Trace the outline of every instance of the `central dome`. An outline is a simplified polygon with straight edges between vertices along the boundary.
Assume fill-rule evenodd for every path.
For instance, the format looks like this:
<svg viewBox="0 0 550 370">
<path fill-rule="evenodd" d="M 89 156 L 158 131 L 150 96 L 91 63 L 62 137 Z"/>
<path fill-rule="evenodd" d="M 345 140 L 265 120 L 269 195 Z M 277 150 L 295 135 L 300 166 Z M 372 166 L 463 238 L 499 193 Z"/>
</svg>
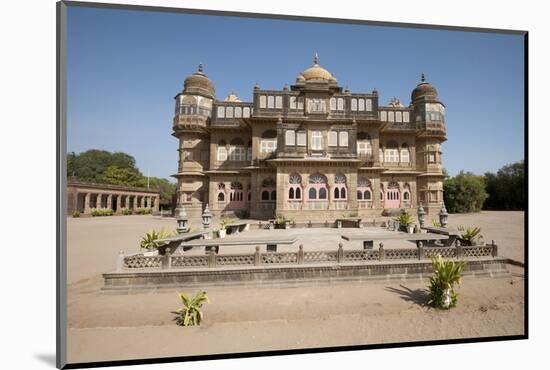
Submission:
<svg viewBox="0 0 550 370">
<path fill-rule="evenodd" d="M 336 79 L 330 72 L 319 65 L 319 61 L 317 53 L 315 53 L 313 66 L 310 67 L 303 71 L 297 78 L 297 80 L 302 81 L 318 80 L 325 81 L 336 82 Z"/>
</svg>

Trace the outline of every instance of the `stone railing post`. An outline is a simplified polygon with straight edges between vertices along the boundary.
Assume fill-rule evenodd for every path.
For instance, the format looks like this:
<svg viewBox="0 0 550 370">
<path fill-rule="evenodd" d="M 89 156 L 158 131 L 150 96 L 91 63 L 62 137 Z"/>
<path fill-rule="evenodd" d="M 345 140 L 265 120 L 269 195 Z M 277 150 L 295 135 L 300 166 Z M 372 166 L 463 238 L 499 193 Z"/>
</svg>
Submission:
<svg viewBox="0 0 550 370">
<path fill-rule="evenodd" d="M 209 253 L 208 266 L 209 268 L 213 268 L 216 267 L 216 255 L 214 251 L 212 250 L 211 249 Z"/>
<path fill-rule="evenodd" d="M 124 251 L 122 250 L 120 250 L 117 258 L 116 271 L 118 272 L 122 271 L 122 270 L 124 266 L 124 257 L 125 259 Z"/>
<path fill-rule="evenodd" d="M 493 239 L 491 243 L 492 249 L 492 258 L 497 257 L 498 253 L 498 246 L 496 245 L 494 240 Z"/>
<path fill-rule="evenodd" d="M 455 241 L 456 253 L 456 257 L 458 258 L 462 258 L 463 256 L 463 249 L 461 244 L 459 240 L 458 239 Z"/>
<path fill-rule="evenodd" d="M 379 261 L 381 261 L 385 259 L 384 243 L 380 242 L 379 247 Z"/>
<path fill-rule="evenodd" d="M 171 269 L 171 265 L 172 263 L 171 258 L 172 260 L 171 254 L 171 250 L 170 248 L 166 248 L 164 257 L 162 263 L 162 269 Z"/>
<path fill-rule="evenodd" d="M 262 227 L 262 222 L 260 221 L 258 221 L 258 229 L 260 229 L 261 231 Z"/>
<path fill-rule="evenodd" d="M 298 265 L 299 264 L 303 264 L 304 262 L 304 256 L 303 245 L 301 244 L 300 243 L 299 248 L 297 260 Z"/>
<path fill-rule="evenodd" d="M 418 249 L 418 259 L 420 260 L 424 259 L 424 249 L 422 241 L 418 241 L 417 245 Z"/>
<path fill-rule="evenodd" d="M 341 243 L 339 243 L 339 245 L 337 253 L 337 260 L 339 264 L 343 262 L 344 258 L 343 248 L 343 244 Z"/>
<path fill-rule="evenodd" d="M 254 264 L 255 266 L 259 266 L 260 264 L 260 246 L 256 246 L 255 248 L 254 259 Z"/>
</svg>

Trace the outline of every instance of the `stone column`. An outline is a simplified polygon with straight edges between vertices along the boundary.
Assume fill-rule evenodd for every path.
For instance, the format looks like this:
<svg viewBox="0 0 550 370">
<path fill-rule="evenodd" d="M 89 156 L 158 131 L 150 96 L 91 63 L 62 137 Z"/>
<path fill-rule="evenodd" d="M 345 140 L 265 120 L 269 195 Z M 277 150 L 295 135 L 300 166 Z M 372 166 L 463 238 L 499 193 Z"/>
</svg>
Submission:
<svg viewBox="0 0 550 370">
<path fill-rule="evenodd" d="M 358 176 L 357 172 L 350 172 L 349 174 L 348 172 L 347 188 L 347 192 L 348 210 L 358 211 L 357 192 L 357 180 Z"/>
<path fill-rule="evenodd" d="M 289 180 L 285 181 L 287 171 L 283 171 L 282 169 L 278 169 L 276 176 L 276 193 L 277 193 L 275 209 L 275 216 L 279 212 L 286 209 L 285 204 L 285 199 L 286 184 Z"/>
<path fill-rule="evenodd" d="M 133 195 L 131 201 L 132 201 L 132 205 L 131 207 L 132 209 L 136 209 L 137 207 L 137 195 Z"/>
<path fill-rule="evenodd" d="M 371 181 L 372 189 L 373 195 L 372 193 L 373 200 L 373 204 L 375 209 L 381 209 L 380 190 L 381 192 L 380 181 L 380 177 L 378 176 L 379 177 L 374 177 L 370 179 Z"/>
<path fill-rule="evenodd" d="M 108 209 L 112 209 L 112 194 L 108 194 L 107 199 L 106 208 Z"/>
<path fill-rule="evenodd" d="M 98 194 L 96 198 L 96 207 L 97 209 L 101 209 L 103 208 L 102 205 L 102 200 L 103 194 Z"/>
<path fill-rule="evenodd" d="M 334 181 L 334 173 L 329 176 L 325 174 L 327 178 L 327 191 L 328 209 L 330 210 L 335 209 L 333 202 L 334 201 L 333 197 Z"/>
<path fill-rule="evenodd" d="M 122 194 L 118 194 L 117 197 L 116 209 L 116 213 L 121 213 L 122 204 L 121 199 L 122 201 Z"/>
<path fill-rule="evenodd" d="M 157 196 L 153 198 L 153 208 L 154 212 L 159 212 L 160 204 L 160 198 L 161 197 Z"/>
<path fill-rule="evenodd" d="M 85 195 L 84 202 L 84 214 L 90 214 L 90 199 L 91 195 L 90 193 L 86 193 Z"/>
</svg>

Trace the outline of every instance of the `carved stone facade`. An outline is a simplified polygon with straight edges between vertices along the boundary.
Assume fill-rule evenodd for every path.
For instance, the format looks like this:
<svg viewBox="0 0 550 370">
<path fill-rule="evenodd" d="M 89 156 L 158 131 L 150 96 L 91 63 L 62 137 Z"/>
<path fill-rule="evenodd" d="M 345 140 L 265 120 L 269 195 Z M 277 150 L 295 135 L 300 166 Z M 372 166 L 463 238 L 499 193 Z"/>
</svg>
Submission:
<svg viewBox="0 0 550 370">
<path fill-rule="evenodd" d="M 253 102 L 242 102 L 233 91 L 224 101 L 216 100 L 214 85 L 204 73 L 201 64 L 198 71 L 185 80 L 184 90 L 175 97 L 176 107 L 173 123 L 173 136 L 179 139 L 179 153 L 177 204 L 186 208 L 189 213 L 199 215 L 207 202 L 215 215 L 230 211 L 238 216 L 265 219 L 281 215 L 298 219 L 318 220 L 340 217 L 344 214 L 362 217 L 375 217 L 381 215 L 384 209 L 409 209 L 414 213 L 420 202 L 429 214 L 437 214 L 443 201 L 441 145 L 446 139 L 445 108 L 438 98 L 436 89 L 423 78 L 411 93 L 411 103 L 405 107 L 396 97 L 386 106 L 379 104 L 378 92 L 354 93 L 340 87 L 335 77 L 320 65 L 316 55 L 313 65 L 298 75 L 294 85 L 278 90 L 263 90 L 256 84 L 253 89 Z"/>
</svg>

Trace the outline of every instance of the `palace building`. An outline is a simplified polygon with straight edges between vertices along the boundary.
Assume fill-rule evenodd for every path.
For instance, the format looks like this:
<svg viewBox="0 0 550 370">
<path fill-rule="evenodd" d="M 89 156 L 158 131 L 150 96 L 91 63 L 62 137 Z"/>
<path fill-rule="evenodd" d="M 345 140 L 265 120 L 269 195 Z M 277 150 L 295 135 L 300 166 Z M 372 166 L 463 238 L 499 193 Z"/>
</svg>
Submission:
<svg viewBox="0 0 550 370">
<path fill-rule="evenodd" d="M 206 75 L 201 64 L 196 72 L 186 78 L 183 91 L 176 95 L 175 114 L 173 121 L 173 136 L 179 139 L 179 162 L 177 174 L 177 205 L 184 206 L 189 214 L 200 214 L 207 203 L 215 215 L 231 212 L 238 216 L 265 219 L 281 215 L 299 220 L 339 219 L 344 215 L 363 217 L 379 217 L 385 210 L 408 209 L 414 213 L 420 202 L 428 214 L 437 214 L 443 202 L 441 143 L 446 141 L 445 108 L 438 98 L 437 90 L 422 77 L 420 82 L 412 91 L 410 104 L 404 107 L 396 97 L 386 105 L 380 104 L 378 92 L 352 92 L 341 87 L 334 75 L 320 65 L 316 54 L 312 66 L 299 73 L 293 86 L 285 85 L 282 90 L 264 90 L 256 83 L 251 102 L 243 102 L 233 91 L 222 101 L 216 98 L 214 84 Z"/>
</svg>

